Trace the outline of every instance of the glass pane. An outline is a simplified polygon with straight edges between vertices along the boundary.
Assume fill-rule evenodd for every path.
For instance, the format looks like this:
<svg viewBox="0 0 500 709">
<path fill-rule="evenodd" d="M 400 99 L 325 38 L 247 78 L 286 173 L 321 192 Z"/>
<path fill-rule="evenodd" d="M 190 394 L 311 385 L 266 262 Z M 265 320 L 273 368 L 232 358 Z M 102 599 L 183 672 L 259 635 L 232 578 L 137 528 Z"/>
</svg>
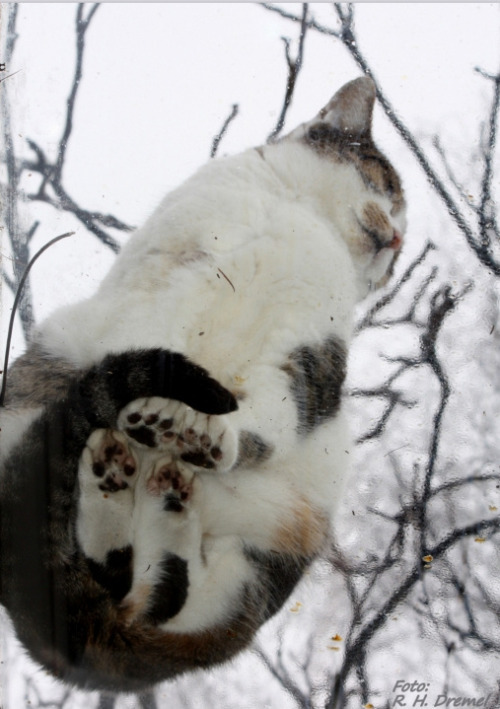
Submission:
<svg viewBox="0 0 500 709">
<path fill-rule="evenodd" d="M 495 4 L 145 4 L 3 3 L 1 7 L 1 341 L 11 360 L 0 412 L 1 707 L 280 707 L 379 707 L 498 706 L 500 477 L 497 459 L 499 384 L 498 282 L 500 259 L 498 212 L 499 5 Z M 9 315 L 31 259 L 9 344 Z M 163 199 L 207 162 L 209 166 L 154 211 Z"/>
</svg>

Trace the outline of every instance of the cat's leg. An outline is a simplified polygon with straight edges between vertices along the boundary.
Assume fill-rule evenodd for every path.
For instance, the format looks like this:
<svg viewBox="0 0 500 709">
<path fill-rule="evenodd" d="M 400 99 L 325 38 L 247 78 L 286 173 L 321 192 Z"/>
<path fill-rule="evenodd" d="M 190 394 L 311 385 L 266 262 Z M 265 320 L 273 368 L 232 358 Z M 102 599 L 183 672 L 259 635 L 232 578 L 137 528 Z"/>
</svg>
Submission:
<svg viewBox="0 0 500 709">
<path fill-rule="evenodd" d="M 237 534 L 215 537 L 206 534 L 200 514 L 203 494 L 203 479 L 214 477 L 213 473 L 193 472 L 192 467 L 179 459 L 174 462 L 168 454 L 156 461 L 150 472 L 138 482 L 135 493 L 133 586 L 120 605 L 125 621 L 131 623 L 137 620 L 179 632 L 195 632 L 224 621 L 240 598 L 244 585 L 253 581 L 255 574 L 252 564 L 245 554 L 243 542 Z"/>
<path fill-rule="evenodd" d="M 179 460 L 175 461 L 168 453 L 155 461 L 136 486 L 133 519 L 133 541 L 134 555 L 132 588 L 120 604 L 124 619 L 129 623 L 140 617 L 145 621 L 154 625 L 162 624 L 179 613 L 186 600 L 191 577 L 202 563 L 201 554 L 202 531 L 198 514 L 193 500 L 195 477 L 193 471 Z"/>
<path fill-rule="evenodd" d="M 197 411 L 178 401 L 156 397 L 139 399 L 128 404 L 120 413 L 117 426 L 132 440 L 134 445 L 170 456 L 170 460 L 179 460 L 195 469 L 203 469 L 215 472 L 226 472 L 233 467 L 238 455 L 238 439 L 228 417 L 221 415 L 212 416 Z"/>
<path fill-rule="evenodd" d="M 93 576 L 102 585 L 108 589 L 113 597 L 120 598 L 126 594 L 131 584 L 132 537 L 131 528 L 134 500 L 133 489 L 139 474 L 139 460 L 126 438 L 121 432 L 108 429 L 98 429 L 90 435 L 80 459 L 78 472 L 79 492 L 76 530 L 79 544 L 86 557 Z"/>
</svg>

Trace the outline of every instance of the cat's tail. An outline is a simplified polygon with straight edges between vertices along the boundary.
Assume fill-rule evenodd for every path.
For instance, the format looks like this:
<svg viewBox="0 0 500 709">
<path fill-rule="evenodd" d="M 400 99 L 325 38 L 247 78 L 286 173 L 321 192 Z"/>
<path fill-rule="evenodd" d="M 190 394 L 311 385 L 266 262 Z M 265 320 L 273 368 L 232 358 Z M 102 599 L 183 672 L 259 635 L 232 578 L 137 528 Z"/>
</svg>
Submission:
<svg viewBox="0 0 500 709">
<path fill-rule="evenodd" d="M 62 626 L 55 622 L 53 632 L 40 636 L 40 628 L 16 628 L 21 640 L 28 647 L 33 658 L 52 674 L 66 683 L 85 689 L 118 692 L 140 692 L 160 682 L 174 678 L 186 672 L 219 665 L 229 660 L 248 646 L 263 620 L 254 597 L 243 598 L 236 614 L 217 626 L 190 633 L 166 632 L 159 627 L 138 620 L 131 625 L 125 618 L 122 610 L 99 588 L 89 589 L 88 579 L 77 602 L 75 596 L 68 604 L 56 609 L 63 613 Z"/>
</svg>

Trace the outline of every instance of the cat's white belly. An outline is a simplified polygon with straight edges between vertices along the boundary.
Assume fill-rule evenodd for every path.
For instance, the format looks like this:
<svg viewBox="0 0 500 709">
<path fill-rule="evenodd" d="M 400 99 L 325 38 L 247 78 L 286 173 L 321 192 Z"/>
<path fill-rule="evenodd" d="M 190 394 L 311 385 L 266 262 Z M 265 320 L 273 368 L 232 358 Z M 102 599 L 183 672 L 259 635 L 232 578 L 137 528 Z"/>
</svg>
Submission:
<svg viewBox="0 0 500 709">
<path fill-rule="evenodd" d="M 206 368 L 225 385 L 232 387 L 246 379 L 249 368 L 258 365 L 279 366 L 293 349 L 303 343 L 320 341 L 332 332 L 345 341 L 349 339 L 352 307 L 356 299 L 354 271 L 350 255 L 344 243 L 307 210 L 288 205 L 289 231 L 283 237 L 283 225 L 269 221 L 265 235 L 258 235 L 243 246 L 237 238 L 235 247 L 206 251 L 203 237 L 184 257 L 186 263 L 172 263 L 169 235 L 165 237 L 164 250 L 148 256 L 147 244 L 152 236 L 138 232 L 95 296 L 86 302 L 59 311 L 47 321 L 42 331 L 44 343 L 54 354 L 68 358 L 78 366 L 86 366 L 97 361 L 110 352 L 118 352 L 133 348 L 162 347 L 182 352 Z"/>
</svg>

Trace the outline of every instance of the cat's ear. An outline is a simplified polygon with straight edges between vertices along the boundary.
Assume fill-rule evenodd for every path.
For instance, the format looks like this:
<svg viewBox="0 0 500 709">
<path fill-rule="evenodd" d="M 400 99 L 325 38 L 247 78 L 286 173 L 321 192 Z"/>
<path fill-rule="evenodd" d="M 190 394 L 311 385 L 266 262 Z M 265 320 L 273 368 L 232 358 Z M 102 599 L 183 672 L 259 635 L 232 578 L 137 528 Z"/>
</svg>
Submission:
<svg viewBox="0 0 500 709">
<path fill-rule="evenodd" d="M 325 107 L 319 112 L 319 118 L 323 121 L 328 123 L 334 128 L 342 132 L 355 135 L 365 135 L 370 133 L 373 110 L 376 94 L 374 82 L 369 77 L 361 77 L 346 84 L 336 93 Z"/>
</svg>

